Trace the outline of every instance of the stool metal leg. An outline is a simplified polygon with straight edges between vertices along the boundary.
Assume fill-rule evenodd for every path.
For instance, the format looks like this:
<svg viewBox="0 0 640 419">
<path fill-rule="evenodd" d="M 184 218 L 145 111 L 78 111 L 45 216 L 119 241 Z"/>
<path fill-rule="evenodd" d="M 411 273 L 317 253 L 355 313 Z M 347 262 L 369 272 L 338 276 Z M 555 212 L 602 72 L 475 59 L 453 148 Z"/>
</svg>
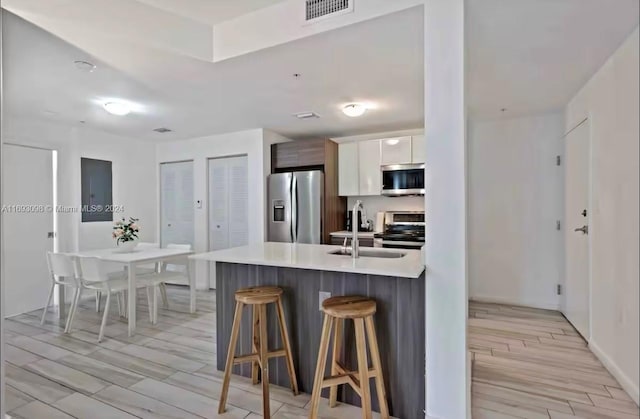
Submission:
<svg viewBox="0 0 640 419">
<path fill-rule="evenodd" d="M 292 356 L 291 346 L 288 334 L 288 331 L 284 315 L 284 311 L 282 301 L 278 300 L 276 304 L 278 317 L 281 336 L 285 351 L 285 358 L 286 362 L 292 390 L 294 395 L 298 395 L 299 391 L 298 386 L 295 369 Z"/>
<path fill-rule="evenodd" d="M 360 382 L 360 386 L 362 406 L 362 419 L 372 419 L 372 413 L 371 398 L 369 380 L 369 371 L 367 357 L 365 332 L 364 321 L 361 317 L 354 319 L 356 336 L 356 340 L 358 364 L 358 369 Z"/>
<path fill-rule="evenodd" d="M 233 367 L 236 347 L 239 333 L 242 316 L 242 312 L 244 304 L 240 302 L 236 302 L 236 306 L 235 310 L 234 319 L 229 345 L 226 363 L 222 389 L 219 405 L 218 413 L 222 415 L 225 411 L 226 400 L 228 395 L 229 384 Z"/>
<path fill-rule="evenodd" d="M 326 314 L 325 313 L 322 332 L 319 351 L 317 364 L 311 401 L 309 419 L 318 419 L 318 413 L 319 403 L 323 382 L 324 374 L 326 366 L 327 354 L 329 345 L 330 335 L 332 324 L 332 317 Z"/>
<path fill-rule="evenodd" d="M 260 325 L 259 320 L 259 309 L 256 305 L 252 305 L 252 353 L 258 353 L 259 339 L 260 341 L 259 332 Z M 252 382 L 255 386 L 259 381 L 259 364 L 257 361 L 253 361 L 252 364 L 252 375 L 251 373 Z"/>
<path fill-rule="evenodd" d="M 375 378 L 376 390 L 378 398 L 381 419 L 389 419 L 389 414 L 384 383 L 384 379 L 376 333 L 374 325 L 373 317 L 369 316 L 365 320 L 370 351 L 373 367 L 377 374 Z"/>
<path fill-rule="evenodd" d="M 259 346 L 260 355 L 261 372 L 263 407 L 263 417 L 266 419 L 270 419 L 270 405 L 269 388 L 268 347 L 267 324 L 267 308 L 266 304 L 261 304 L 259 307 L 260 339 Z"/>
<path fill-rule="evenodd" d="M 332 357 L 331 370 L 331 375 L 334 376 L 338 375 L 339 373 L 337 364 L 339 359 L 342 348 L 342 339 L 344 323 L 343 319 L 336 318 L 334 321 L 335 325 L 334 332 Z M 329 404 L 332 408 L 337 405 L 337 401 L 338 385 L 330 386 L 330 393 Z"/>
</svg>

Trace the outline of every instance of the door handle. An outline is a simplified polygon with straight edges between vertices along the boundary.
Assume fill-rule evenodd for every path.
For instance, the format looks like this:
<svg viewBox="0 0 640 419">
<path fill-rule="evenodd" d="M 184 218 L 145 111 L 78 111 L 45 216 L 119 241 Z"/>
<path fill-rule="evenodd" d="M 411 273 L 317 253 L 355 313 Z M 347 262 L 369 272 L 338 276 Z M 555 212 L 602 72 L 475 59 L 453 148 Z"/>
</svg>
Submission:
<svg viewBox="0 0 640 419">
<path fill-rule="evenodd" d="M 298 236 L 298 206 L 297 183 L 297 179 L 294 173 L 292 177 L 292 200 L 291 204 L 292 208 L 291 211 L 292 215 L 291 220 L 292 218 L 292 223 L 291 227 L 292 233 L 292 242 L 297 242 Z"/>
<path fill-rule="evenodd" d="M 586 235 L 587 233 L 588 235 L 588 227 L 587 225 L 583 226 L 584 227 L 574 229 L 575 232 L 581 232 Z"/>
</svg>

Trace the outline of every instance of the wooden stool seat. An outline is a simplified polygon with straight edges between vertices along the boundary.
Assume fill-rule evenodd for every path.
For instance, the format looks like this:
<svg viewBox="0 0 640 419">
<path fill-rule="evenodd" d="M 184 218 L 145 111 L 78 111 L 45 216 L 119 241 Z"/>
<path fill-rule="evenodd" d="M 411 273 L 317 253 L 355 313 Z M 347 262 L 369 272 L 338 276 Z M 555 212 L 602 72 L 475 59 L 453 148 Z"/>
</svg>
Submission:
<svg viewBox="0 0 640 419">
<path fill-rule="evenodd" d="M 338 385 L 347 384 L 362 398 L 362 418 L 367 419 L 372 419 L 372 410 L 369 380 L 374 378 L 380 409 L 380 418 L 389 419 L 389 414 L 384 384 L 382 368 L 373 318 L 377 308 L 375 300 L 359 296 L 345 296 L 326 299 L 322 305 L 324 320 L 313 390 L 309 418 L 317 419 L 321 392 L 323 388 L 330 387 L 329 407 L 336 407 Z M 344 323 L 346 319 L 354 321 L 355 329 L 358 366 L 356 371 L 348 370 L 338 359 L 342 349 Z M 324 378 L 330 339 L 333 328 L 333 345 L 331 365 L 331 376 Z M 367 357 L 367 339 L 372 362 L 372 368 L 369 368 Z"/>
<path fill-rule="evenodd" d="M 233 365 L 252 362 L 252 382 L 257 385 L 261 380 L 263 396 L 263 418 L 270 419 L 269 379 L 269 359 L 276 357 L 285 357 L 292 390 L 295 396 L 299 394 L 297 380 L 291 352 L 291 347 L 286 325 L 281 297 L 284 292 L 281 288 L 270 286 L 245 288 L 237 290 L 235 294 L 236 306 L 228 351 L 218 412 L 220 414 L 224 413 Z M 244 355 L 235 354 L 242 317 L 243 308 L 246 304 L 253 308 L 252 333 L 252 353 Z M 268 347 L 267 322 L 267 305 L 271 303 L 275 303 L 283 347 L 282 349 L 269 351 Z"/>
<path fill-rule="evenodd" d="M 376 311 L 376 302 L 366 297 L 356 296 L 340 296 L 328 298 L 322 302 L 322 311 L 335 318 L 346 319 L 362 318 L 372 316 Z"/>
<path fill-rule="evenodd" d="M 274 303 L 278 301 L 283 293 L 282 288 L 266 286 L 264 287 L 254 287 L 239 289 L 235 294 L 235 300 L 244 304 L 251 305 Z"/>
</svg>

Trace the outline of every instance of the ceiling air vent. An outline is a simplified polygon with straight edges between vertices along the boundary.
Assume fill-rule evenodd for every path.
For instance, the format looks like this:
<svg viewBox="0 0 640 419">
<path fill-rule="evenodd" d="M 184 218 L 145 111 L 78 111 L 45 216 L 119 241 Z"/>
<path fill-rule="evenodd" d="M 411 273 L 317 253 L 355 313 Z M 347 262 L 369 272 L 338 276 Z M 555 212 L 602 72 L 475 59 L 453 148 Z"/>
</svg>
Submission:
<svg viewBox="0 0 640 419">
<path fill-rule="evenodd" d="M 305 119 L 315 119 L 319 118 L 319 115 L 313 112 L 303 112 L 295 114 L 294 115 L 296 118 L 304 120 Z"/>
<path fill-rule="evenodd" d="M 338 15 L 353 12 L 355 0 L 306 0 L 305 17 L 305 23 L 312 23 L 319 20 Z"/>
<path fill-rule="evenodd" d="M 165 133 L 172 132 L 172 130 L 167 128 L 161 127 L 162 128 L 157 128 L 152 131 L 154 131 L 160 133 Z"/>
</svg>

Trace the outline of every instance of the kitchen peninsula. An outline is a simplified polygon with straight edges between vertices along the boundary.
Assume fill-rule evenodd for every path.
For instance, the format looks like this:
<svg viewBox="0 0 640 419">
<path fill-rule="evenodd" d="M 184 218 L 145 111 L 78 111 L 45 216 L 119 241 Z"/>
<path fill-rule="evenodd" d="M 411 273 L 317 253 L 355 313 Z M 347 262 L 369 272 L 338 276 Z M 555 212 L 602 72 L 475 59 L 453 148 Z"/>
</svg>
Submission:
<svg viewBox="0 0 640 419">
<path fill-rule="evenodd" d="M 235 302 L 234 293 L 241 288 L 267 285 L 278 286 L 284 290 L 283 303 L 300 390 L 308 393 L 312 391 L 322 327 L 322 314 L 319 310 L 320 293 L 328 293 L 332 296 L 347 295 L 359 295 L 371 297 L 377 301 L 375 324 L 381 356 L 388 401 L 391 415 L 401 418 L 421 417 L 425 404 L 425 379 L 424 375 L 425 351 L 425 268 L 420 250 L 370 249 L 376 253 L 354 259 L 350 255 L 332 254 L 342 249 L 338 246 L 267 242 L 241 247 L 194 255 L 193 259 L 215 262 L 217 291 L 217 365 L 220 370 L 224 369 L 233 320 Z M 355 341 L 352 324 L 346 322 L 342 359 L 348 368 L 356 369 Z M 286 386 L 290 385 L 284 358 L 275 358 L 270 362 L 270 383 Z M 251 353 L 251 315 L 244 315 L 237 352 L 242 354 Z M 269 311 L 269 349 L 282 348 L 275 312 Z M 360 405 L 360 398 L 347 386 L 341 386 L 338 398 L 343 402 Z M 244 364 L 234 367 L 234 373 L 246 376 L 251 376 L 251 364 Z M 374 397 L 373 407 L 377 410 L 377 401 Z M 329 395 L 326 388 L 323 397 Z"/>
</svg>

